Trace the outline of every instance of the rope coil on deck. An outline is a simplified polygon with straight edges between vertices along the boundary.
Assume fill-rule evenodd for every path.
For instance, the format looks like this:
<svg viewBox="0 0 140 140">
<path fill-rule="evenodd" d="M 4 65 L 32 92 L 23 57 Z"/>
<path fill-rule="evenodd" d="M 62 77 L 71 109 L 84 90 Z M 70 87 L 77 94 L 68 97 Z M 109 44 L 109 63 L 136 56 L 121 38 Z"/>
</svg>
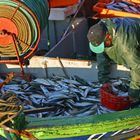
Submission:
<svg viewBox="0 0 140 140">
<path fill-rule="evenodd" d="M 48 4 L 46 0 L 3 0 L 5 1 L 0 1 L 0 52 L 1 60 L 16 60 L 16 52 L 14 49 L 14 45 L 15 45 L 12 38 L 13 33 L 16 37 L 16 45 L 18 49 L 19 56 L 23 58 L 23 59 L 27 59 L 31 57 L 37 49 L 40 38 L 40 35 L 43 30 L 47 24 L 48 18 Z"/>
<path fill-rule="evenodd" d="M 24 108 L 21 101 L 17 96 L 15 93 L 8 91 L 10 92 L 1 92 L 0 95 L 0 127 L 2 128 L 9 133 L 13 133 L 15 138 L 13 139 L 20 139 L 20 136 L 22 136 L 31 140 L 37 140 L 31 133 L 24 130 L 26 125 L 25 117 L 23 112 Z M 6 76 L 8 77 L 1 83 L 0 84 L 0 89 L 4 85 L 11 81 L 14 75 L 14 73 L 10 73 Z"/>
<path fill-rule="evenodd" d="M 4 129 L 4 130 L 10 132 L 8 133 L 12 133 L 16 135 L 16 137 L 21 136 L 26 137 L 24 138 L 29 138 L 31 140 L 36 140 L 38 139 L 34 137 L 31 133 L 24 130 L 25 129 L 18 130 L 15 128 L 14 128 L 13 124 L 14 126 L 16 122 L 13 120 L 16 118 L 21 114 L 22 114 L 23 110 L 23 106 L 21 104 L 21 100 L 20 102 L 18 98 L 17 98 L 15 93 L 9 92 L 10 93 L 6 93 L 2 95 L 1 94 L 0 101 L 0 127 Z M 23 121 L 22 124 L 17 124 L 24 128 L 23 126 L 25 125 Z"/>
<path fill-rule="evenodd" d="M 23 109 L 23 108 L 19 103 L 18 99 L 15 94 L 11 93 L 7 93 L 3 95 L 0 97 L 0 126 L 1 126 L 7 123 L 7 122 L 10 123 L 8 122 L 13 120 L 12 119 L 19 115 Z"/>
</svg>

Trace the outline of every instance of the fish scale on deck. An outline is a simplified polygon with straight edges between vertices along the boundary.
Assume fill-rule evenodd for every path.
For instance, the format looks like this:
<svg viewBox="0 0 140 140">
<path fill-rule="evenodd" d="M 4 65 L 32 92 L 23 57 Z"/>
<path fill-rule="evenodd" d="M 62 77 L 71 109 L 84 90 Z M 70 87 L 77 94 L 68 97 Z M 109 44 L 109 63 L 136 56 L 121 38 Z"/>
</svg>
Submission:
<svg viewBox="0 0 140 140">
<path fill-rule="evenodd" d="M 15 78 L 8 84 L 3 86 L 1 89 L 1 93 L 10 92 L 11 92 L 15 93 L 20 100 L 22 102 L 20 103 L 24 105 L 24 110 L 35 110 L 39 108 L 53 108 L 53 109 L 45 111 L 39 112 L 35 112 L 31 114 L 27 114 L 30 116 L 43 118 L 42 117 L 66 116 L 84 116 L 114 112 L 114 111 L 106 108 L 102 106 L 100 102 L 99 91 L 101 84 L 97 82 L 88 82 L 83 80 L 76 76 L 70 79 L 65 78 L 67 77 L 62 77 L 53 75 L 53 76 L 47 79 L 40 79 L 38 78 L 34 79 L 30 82 L 25 81 L 21 79 Z M 120 95 L 118 96 L 127 96 L 127 92 L 126 90 L 122 92 L 121 87 L 128 89 L 129 83 L 128 79 L 122 79 L 124 78 L 121 79 L 116 79 L 112 80 L 112 89 Z"/>
</svg>

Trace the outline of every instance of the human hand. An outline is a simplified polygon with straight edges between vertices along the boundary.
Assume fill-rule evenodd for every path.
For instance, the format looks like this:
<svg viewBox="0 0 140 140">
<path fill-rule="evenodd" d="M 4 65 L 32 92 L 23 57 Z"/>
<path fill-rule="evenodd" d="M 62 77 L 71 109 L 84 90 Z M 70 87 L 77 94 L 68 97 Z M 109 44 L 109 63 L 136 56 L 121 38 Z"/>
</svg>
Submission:
<svg viewBox="0 0 140 140">
<path fill-rule="evenodd" d="M 110 82 L 107 82 L 103 84 L 102 87 L 103 88 L 107 90 L 112 91 L 112 87 Z"/>
</svg>

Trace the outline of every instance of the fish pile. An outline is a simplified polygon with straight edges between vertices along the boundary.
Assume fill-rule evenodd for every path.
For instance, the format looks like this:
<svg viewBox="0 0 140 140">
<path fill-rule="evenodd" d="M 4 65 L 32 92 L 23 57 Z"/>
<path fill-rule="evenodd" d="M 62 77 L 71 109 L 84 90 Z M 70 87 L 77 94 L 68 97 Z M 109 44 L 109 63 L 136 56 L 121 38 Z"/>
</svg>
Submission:
<svg viewBox="0 0 140 140">
<path fill-rule="evenodd" d="M 19 100 L 20 98 L 21 103 L 24 107 L 25 112 L 30 110 L 34 110 L 34 112 L 29 114 L 28 115 L 28 116 L 41 118 L 46 117 L 67 116 L 83 116 L 96 115 L 106 113 L 115 112 L 112 110 L 108 109 L 100 104 L 100 97 L 99 90 L 102 85 L 98 82 L 88 82 L 81 78 L 77 76 L 74 76 L 69 79 L 65 77 L 61 76 L 53 75 L 50 77 L 45 79 L 41 78 L 34 78 L 29 82 L 17 77 L 13 78 L 10 82 L 2 87 L 0 93 L 1 95 L 7 93 L 11 92 L 16 94 Z M 118 96 L 127 96 L 127 90 L 129 86 L 129 82 L 131 82 L 126 78 L 123 78 L 119 79 L 112 79 L 112 88 L 117 94 L 118 92 Z M 0 81 L 2 82 L 3 80 L 1 77 Z M 38 112 L 38 110 L 42 110 L 42 112 Z"/>
<path fill-rule="evenodd" d="M 117 3 L 117 1 L 113 1 L 105 6 L 109 9 L 120 11 L 132 13 L 136 14 L 140 14 L 140 5 L 139 5 L 135 3 L 130 2 L 123 0 L 122 1 L 118 1 Z"/>
<path fill-rule="evenodd" d="M 124 96 L 122 97 L 127 96 L 128 96 L 128 90 L 130 82 L 130 80 L 126 78 L 120 78 L 122 79 L 115 80 L 111 80 L 111 87 L 113 92 L 118 96 Z"/>
</svg>

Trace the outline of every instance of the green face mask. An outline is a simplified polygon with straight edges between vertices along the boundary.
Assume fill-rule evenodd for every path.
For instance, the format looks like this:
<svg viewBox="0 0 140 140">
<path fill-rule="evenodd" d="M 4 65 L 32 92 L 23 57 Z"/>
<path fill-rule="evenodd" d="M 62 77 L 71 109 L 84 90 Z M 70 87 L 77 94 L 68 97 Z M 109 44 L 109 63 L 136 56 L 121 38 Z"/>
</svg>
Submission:
<svg viewBox="0 0 140 140">
<path fill-rule="evenodd" d="M 93 45 L 90 41 L 89 46 L 91 51 L 95 53 L 100 53 L 104 52 L 104 43 L 103 41 L 100 45 L 96 46 L 98 45 Z"/>
</svg>

